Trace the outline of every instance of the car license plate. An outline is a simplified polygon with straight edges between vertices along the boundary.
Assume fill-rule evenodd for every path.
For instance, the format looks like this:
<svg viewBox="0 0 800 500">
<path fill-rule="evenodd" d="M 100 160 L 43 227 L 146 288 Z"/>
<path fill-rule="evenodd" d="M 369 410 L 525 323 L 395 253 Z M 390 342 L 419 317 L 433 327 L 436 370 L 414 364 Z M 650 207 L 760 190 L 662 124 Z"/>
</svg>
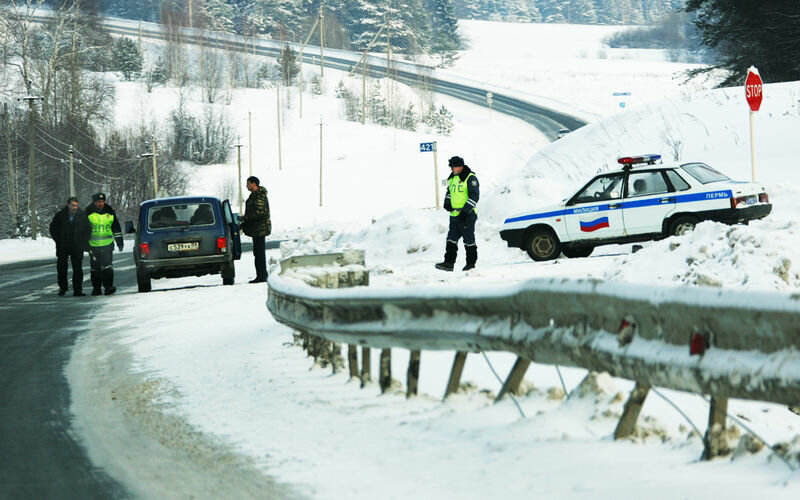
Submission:
<svg viewBox="0 0 800 500">
<path fill-rule="evenodd" d="M 181 243 L 173 243 L 166 245 L 169 252 L 194 251 L 199 250 L 199 242 L 185 242 Z"/>
</svg>

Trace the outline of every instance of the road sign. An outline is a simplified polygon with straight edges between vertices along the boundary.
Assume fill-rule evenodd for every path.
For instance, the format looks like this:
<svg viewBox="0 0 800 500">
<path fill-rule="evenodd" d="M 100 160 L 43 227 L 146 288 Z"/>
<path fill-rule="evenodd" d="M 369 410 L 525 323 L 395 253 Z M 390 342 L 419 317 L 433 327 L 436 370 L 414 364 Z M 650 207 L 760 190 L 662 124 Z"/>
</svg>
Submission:
<svg viewBox="0 0 800 500">
<path fill-rule="evenodd" d="M 751 111 L 755 112 L 759 110 L 763 97 L 763 83 L 758 71 L 756 68 L 751 66 L 748 70 L 748 72 L 745 83 L 745 93 L 747 102 L 750 107 Z"/>
<path fill-rule="evenodd" d="M 432 152 L 436 151 L 436 141 L 432 142 L 420 143 L 420 152 Z"/>
</svg>

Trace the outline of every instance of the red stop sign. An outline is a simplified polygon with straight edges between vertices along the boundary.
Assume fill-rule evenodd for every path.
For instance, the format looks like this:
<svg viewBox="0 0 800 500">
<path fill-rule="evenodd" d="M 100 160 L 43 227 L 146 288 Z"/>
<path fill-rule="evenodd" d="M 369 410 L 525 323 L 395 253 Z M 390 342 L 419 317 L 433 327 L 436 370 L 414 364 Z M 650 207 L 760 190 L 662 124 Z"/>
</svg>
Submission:
<svg viewBox="0 0 800 500">
<path fill-rule="evenodd" d="M 755 112 L 759 110 L 763 97 L 763 83 L 757 69 L 753 67 L 749 68 L 745 83 L 745 91 L 746 99 L 751 110 Z"/>
</svg>

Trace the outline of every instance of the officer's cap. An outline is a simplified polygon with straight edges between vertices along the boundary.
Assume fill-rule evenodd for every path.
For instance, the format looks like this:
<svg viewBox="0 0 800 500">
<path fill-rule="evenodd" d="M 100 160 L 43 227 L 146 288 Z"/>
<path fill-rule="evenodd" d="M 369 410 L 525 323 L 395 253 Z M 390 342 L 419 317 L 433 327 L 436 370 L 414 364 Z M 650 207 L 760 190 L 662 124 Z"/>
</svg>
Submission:
<svg viewBox="0 0 800 500">
<path fill-rule="evenodd" d="M 464 159 L 458 156 L 454 156 L 450 158 L 448 163 L 450 168 L 451 167 L 457 167 L 461 166 L 461 167 L 465 166 Z"/>
<path fill-rule="evenodd" d="M 106 199 L 106 197 L 104 193 L 96 193 L 92 195 L 92 200 L 93 202 L 100 201 L 105 201 Z"/>
</svg>

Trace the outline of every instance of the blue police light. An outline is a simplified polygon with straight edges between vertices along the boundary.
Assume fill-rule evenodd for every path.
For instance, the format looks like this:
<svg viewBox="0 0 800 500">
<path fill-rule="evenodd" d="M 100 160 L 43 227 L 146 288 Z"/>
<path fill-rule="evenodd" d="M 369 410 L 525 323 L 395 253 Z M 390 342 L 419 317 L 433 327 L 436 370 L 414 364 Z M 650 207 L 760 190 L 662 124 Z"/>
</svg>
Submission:
<svg viewBox="0 0 800 500">
<path fill-rule="evenodd" d="M 648 154 L 646 155 L 620 157 L 616 160 L 621 164 L 625 166 L 629 166 L 646 163 L 647 164 L 654 164 L 656 161 L 661 159 L 661 154 Z"/>
</svg>

